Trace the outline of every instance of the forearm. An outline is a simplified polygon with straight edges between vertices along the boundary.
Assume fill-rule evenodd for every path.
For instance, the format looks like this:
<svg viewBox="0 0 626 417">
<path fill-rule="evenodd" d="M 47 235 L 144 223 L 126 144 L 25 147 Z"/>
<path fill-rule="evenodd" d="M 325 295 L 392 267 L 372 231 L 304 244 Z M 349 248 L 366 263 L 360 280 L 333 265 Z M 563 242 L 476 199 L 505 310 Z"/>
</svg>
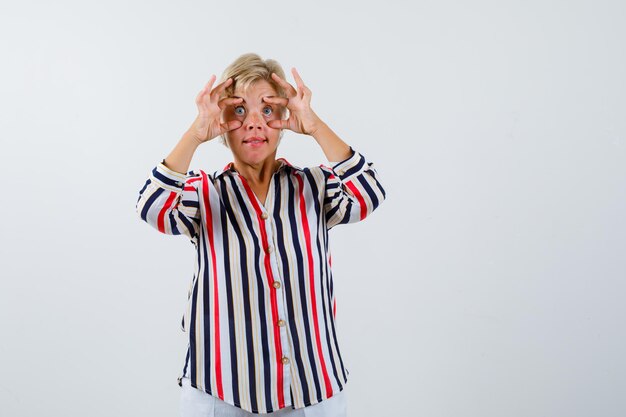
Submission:
<svg viewBox="0 0 626 417">
<path fill-rule="evenodd" d="M 319 126 L 312 135 L 321 147 L 329 162 L 337 162 L 342 161 L 351 156 L 350 146 L 346 143 L 334 132 L 324 122 L 320 122 Z"/>
<path fill-rule="evenodd" d="M 188 130 L 185 133 L 175 147 L 165 159 L 165 166 L 172 170 L 182 174 L 186 174 L 194 154 L 197 148 L 200 144 Z"/>
</svg>

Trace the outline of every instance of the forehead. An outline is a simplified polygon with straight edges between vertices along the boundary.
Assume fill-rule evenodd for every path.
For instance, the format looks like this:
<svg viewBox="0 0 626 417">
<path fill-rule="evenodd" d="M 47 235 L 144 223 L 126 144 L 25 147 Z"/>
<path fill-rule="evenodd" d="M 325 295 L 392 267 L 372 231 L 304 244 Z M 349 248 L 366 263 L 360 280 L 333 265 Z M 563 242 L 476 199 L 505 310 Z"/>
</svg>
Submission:
<svg viewBox="0 0 626 417">
<path fill-rule="evenodd" d="M 261 97 L 268 96 L 276 96 L 277 94 L 276 90 L 265 80 L 260 80 L 249 86 L 247 90 L 245 91 L 238 87 L 232 96 L 241 97 L 247 102 L 253 102 L 260 101 Z"/>
</svg>

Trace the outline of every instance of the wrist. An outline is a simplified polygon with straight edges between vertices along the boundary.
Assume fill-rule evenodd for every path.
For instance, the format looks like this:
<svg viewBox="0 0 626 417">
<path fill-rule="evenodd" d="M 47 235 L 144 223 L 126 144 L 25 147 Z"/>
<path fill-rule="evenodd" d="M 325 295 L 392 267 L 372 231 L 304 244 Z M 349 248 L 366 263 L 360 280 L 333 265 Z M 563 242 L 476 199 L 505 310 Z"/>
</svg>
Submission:
<svg viewBox="0 0 626 417">
<path fill-rule="evenodd" d="M 315 138 L 316 140 L 320 139 L 318 138 L 323 135 L 324 130 L 328 128 L 328 126 L 320 119 L 313 127 L 311 130 L 310 135 L 311 136 Z"/>
<path fill-rule="evenodd" d="M 191 129 L 186 131 L 183 135 L 181 139 L 181 142 L 183 142 L 188 146 L 197 148 L 202 143 L 193 132 Z"/>
</svg>

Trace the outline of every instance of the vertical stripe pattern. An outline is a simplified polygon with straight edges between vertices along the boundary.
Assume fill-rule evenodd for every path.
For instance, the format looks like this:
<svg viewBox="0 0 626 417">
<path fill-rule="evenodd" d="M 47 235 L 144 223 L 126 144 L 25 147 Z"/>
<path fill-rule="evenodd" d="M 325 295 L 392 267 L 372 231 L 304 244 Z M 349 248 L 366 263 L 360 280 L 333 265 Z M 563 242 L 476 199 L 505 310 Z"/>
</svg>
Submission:
<svg viewBox="0 0 626 417">
<path fill-rule="evenodd" d="M 183 377 L 190 378 L 191 385 L 251 413 L 269 413 L 286 407 L 301 408 L 318 403 L 344 389 L 349 373 L 341 353 L 336 324 L 337 302 L 333 288 L 332 262 L 327 232 L 336 225 L 361 221 L 376 209 L 386 197 L 373 164 L 351 147 L 351 156 L 342 162 L 300 169 L 281 157 L 279 169 L 273 174 L 265 203 L 259 200 L 244 177 L 235 170 L 232 161 L 220 172 L 190 171 L 184 174 L 170 170 L 162 162 L 154 167 L 139 193 L 135 208 L 141 219 L 163 234 L 186 235 L 196 250 L 195 270 L 189 286 L 187 306 L 180 321 L 189 341 L 179 381 Z"/>
</svg>

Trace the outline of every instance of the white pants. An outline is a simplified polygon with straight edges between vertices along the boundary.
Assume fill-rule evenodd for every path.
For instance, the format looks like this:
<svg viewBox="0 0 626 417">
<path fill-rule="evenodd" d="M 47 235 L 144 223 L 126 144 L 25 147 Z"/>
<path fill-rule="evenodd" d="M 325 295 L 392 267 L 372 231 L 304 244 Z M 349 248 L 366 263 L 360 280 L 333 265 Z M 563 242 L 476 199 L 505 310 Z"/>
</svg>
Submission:
<svg viewBox="0 0 626 417">
<path fill-rule="evenodd" d="M 182 380 L 182 390 L 180 402 L 180 411 L 181 417 L 238 417 L 265 416 L 288 417 L 347 417 L 347 402 L 345 389 L 335 394 L 331 397 L 316 404 L 300 409 L 293 409 L 291 405 L 271 413 L 263 414 L 254 414 L 229 404 L 203 391 L 191 386 L 189 378 L 185 377 Z"/>
</svg>

